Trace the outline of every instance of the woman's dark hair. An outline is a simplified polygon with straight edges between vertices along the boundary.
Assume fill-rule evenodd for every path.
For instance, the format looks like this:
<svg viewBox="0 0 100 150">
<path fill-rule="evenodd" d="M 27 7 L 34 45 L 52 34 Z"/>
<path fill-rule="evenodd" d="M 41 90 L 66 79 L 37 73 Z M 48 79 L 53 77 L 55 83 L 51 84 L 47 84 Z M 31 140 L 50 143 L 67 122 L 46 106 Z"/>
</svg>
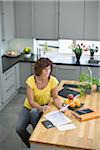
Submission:
<svg viewBox="0 0 100 150">
<path fill-rule="evenodd" d="M 53 65 L 52 61 L 48 58 L 40 58 L 40 60 L 39 58 L 35 64 L 34 68 L 35 74 L 36 76 L 40 76 L 42 72 L 42 70 L 49 66 L 51 66 L 51 71 L 50 75 L 52 73 L 52 69 Z"/>
</svg>

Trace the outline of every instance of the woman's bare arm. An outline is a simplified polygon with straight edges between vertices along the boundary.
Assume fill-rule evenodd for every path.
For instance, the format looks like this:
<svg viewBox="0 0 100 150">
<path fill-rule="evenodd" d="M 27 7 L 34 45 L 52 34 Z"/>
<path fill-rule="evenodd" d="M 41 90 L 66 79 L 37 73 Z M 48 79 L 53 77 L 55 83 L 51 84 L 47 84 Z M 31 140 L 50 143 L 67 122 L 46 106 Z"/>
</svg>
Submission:
<svg viewBox="0 0 100 150">
<path fill-rule="evenodd" d="M 52 91 L 52 95 L 54 103 L 57 107 L 57 108 L 61 109 L 62 108 L 62 104 L 59 98 L 58 97 L 58 91 L 56 86 Z"/>
</svg>

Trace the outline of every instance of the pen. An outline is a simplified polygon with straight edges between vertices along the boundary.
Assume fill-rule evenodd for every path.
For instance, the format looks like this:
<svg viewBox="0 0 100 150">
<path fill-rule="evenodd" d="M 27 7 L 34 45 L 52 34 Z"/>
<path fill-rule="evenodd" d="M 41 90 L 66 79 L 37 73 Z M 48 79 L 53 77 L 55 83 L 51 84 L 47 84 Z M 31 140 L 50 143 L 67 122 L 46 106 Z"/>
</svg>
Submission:
<svg viewBox="0 0 100 150">
<path fill-rule="evenodd" d="M 64 107 L 59 110 L 59 111 L 63 111 L 68 110 L 68 108 L 71 103 L 69 104 L 68 104 Z"/>
</svg>

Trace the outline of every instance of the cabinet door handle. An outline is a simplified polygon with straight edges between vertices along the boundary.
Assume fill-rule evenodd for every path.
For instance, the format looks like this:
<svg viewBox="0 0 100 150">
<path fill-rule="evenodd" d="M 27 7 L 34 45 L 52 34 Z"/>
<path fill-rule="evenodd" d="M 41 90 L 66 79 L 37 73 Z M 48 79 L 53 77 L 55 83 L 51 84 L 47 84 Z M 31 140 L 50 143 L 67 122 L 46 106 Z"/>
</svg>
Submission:
<svg viewBox="0 0 100 150">
<path fill-rule="evenodd" d="M 14 84 L 13 84 L 6 90 L 7 94 L 14 86 Z"/>
</svg>

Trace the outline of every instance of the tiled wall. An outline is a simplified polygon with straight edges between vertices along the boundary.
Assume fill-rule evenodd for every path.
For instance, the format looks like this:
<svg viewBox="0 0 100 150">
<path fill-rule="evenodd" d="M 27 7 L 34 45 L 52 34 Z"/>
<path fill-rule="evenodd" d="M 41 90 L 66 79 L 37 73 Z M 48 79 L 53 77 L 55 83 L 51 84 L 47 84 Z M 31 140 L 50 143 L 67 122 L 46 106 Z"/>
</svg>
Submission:
<svg viewBox="0 0 100 150">
<path fill-rule="evenodd" d="M 15 38 L 15 39 L 8 41 L 8 49 L 11 50 L 16 50 L 17 48 L 18 52 L 23 52 L 23 49 L 26 47 L 30 47 L 32 50 L 33 53 L 33 39 L 25 39 L 19 38 Z"/>
<path fill-rule="evenodd" d="M 7 42 L 3 42 L 1 45 L 0 50 L 0 55 L 2 56 L 8 48 L 8 43 Z"/>
</svg>

